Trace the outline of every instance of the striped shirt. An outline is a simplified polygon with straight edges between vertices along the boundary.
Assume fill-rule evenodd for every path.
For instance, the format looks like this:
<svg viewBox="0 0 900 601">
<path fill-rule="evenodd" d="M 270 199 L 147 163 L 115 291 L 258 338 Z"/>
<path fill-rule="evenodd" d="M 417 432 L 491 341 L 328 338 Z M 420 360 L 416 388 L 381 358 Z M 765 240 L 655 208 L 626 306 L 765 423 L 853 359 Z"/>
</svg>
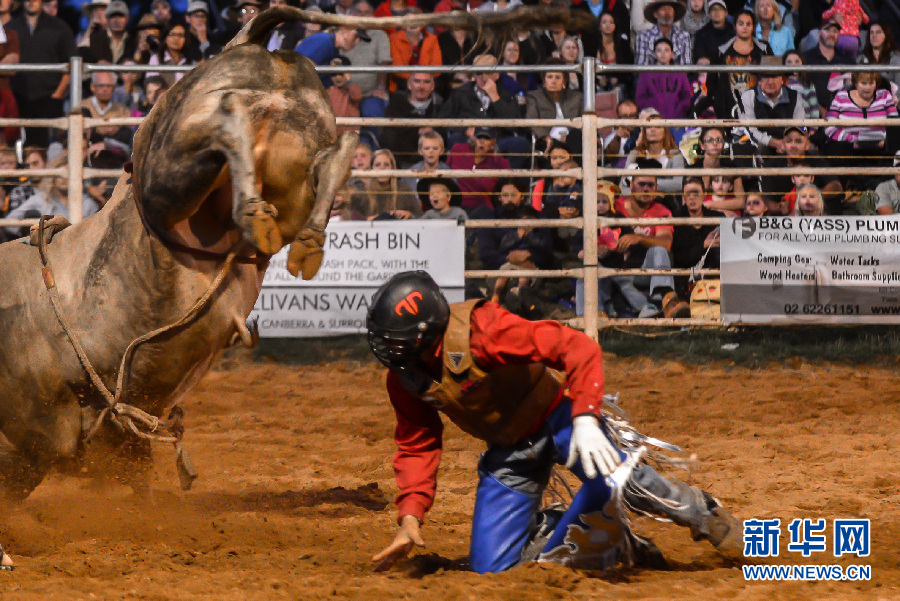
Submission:
<svg viewBox="0 0 900 601">
<path fill-rule="evenodd" d="M 838 92 L 831 104 L 826 116 L 826 120 L 857 119 L 876 119 L 889 117 L 898 118 L 898 109 L 893 103 L 891 94 L 886 90 L 878 89 L 872 102 L 867 108 L 860 107 L 851 100 L 849 92 L 845 90 Z M 825 132 L 828 137 L 838 141 L 851 142 L 877 142 L 886 140 L 886 128 L 882 126 L 851 126 L 843 127 L 836 125 L 826 127 Z"/>
</svg>

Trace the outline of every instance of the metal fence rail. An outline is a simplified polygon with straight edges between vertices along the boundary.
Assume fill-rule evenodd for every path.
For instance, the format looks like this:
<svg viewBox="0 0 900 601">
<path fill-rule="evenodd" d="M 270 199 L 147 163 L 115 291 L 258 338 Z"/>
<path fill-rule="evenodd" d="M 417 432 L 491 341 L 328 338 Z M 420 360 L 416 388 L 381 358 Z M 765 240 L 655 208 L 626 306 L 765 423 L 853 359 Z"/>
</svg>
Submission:
<svg viewBox="0 0 900 601">
<path fill-rule="evenodd" d="M 585 317 L 566 321 L 596 339 L 600 325 L 597 278 L 616 273 L 626 275 L 661 273 L 687 276 L 691 271 L 610 270 L 599 265 L 597 232 L 600 227 L 638 223 L 679 225 L 718 222 L 714 219 L 646 219 L 636 220 L 599 218 L 596 213 L 598 180 L 633 175 L 633 170 L 591 166 L 598 165 L 597 130 L 619 126 L 640 127 L 648 125 L 647 120 L 602 118 L 596 115 L 595 76 L 584 77 L 582 116 L 571 119 L 413 119 L 337 118 L 338 125 L 389 127 L 461 127 L 486 125 L 515 128 L 562 126 L 582 130 L 582 164 L 591 167 L 566 170 L 448 170 L 430 174 L 439 177 L 465 178 L 510 176 L 549 177 L 568 175 L 583 181 L 583 217 L 569 220 L 534 220 L 520 221 L 470 220 L 465 224 L 468 229 L 508 227 L 523 224 L 544 227 L 575 227 L 584 230 L 584 262 L 581 268 L 549 271 L 541 270 L 515 272 L 524 277 L 571 277 L 585 279 Z M 68 163 L 66 168 L 21 171 L 0 170 L 0 176 L 20 175 L 68 177 L 68 204 L 72 223 L 81 221 L 83 185 L 86 178 L 119 177 L 122 170 L 85 168 L 82 142 L 84 129 L 100 125 L 138 126 L 142 118 L 92 119 L 81 114 L 82 86 L 86 76 L 98 72 L 187 72 L 194 66 L 153 66 L 84 64 L 81 57 L 73 57 L 68 64 L 29 65 L 25 64 L 0 64 L 0 73 L 29 72 L 69 73 L 71 79 L 69 115 L 56 119 L 0 119 L 0 127 L 48 127 L 68 131 Z M 546 66 L 376 66 L 372 67 L 328 66 L 316 67 L 322 73 L 386 72 L 391 73 L 453 73 L 514 72 L 518 73 L 571 72 L 593 75 L 622 72 L 641 73 L 677 72 L 694 73 L 746 73 L 900 72 L 900 65 L 767 66 L 687 65 L 597 65 L 594 58 L 586 57 L 581 64 Z M 709 175 L 742 175 L 845 174 L 890 175 L 897 173 L 899 169 L 883 167 L 847 168 L 755 168 L 738 169 L 674 168 L 641 170 L 643 174 L 661 176 Z M 785 127 L 791 125 L 825 127 L 837 123 L 826 119 L 752 119 L 656 119 L 654 125 L 673 127 Z M 691 319 L 664 319 L 626 320 L 631 325 L 719 325 L 718 321 Z M 900 119 L 841 119 L 840 126 L 862 125 L 892 127 L 900 126 Z M 510 272 L 478 270 L 465 272 L 467 278 L 508 276 Z M 419 177 L 422 172 L 396 168 L 378 174 L 402 177 Z M 27 226 L 37 220 L 0 220 L 0 226 Z M 353 170 L 354 177 L 372 177 L 372 172 Z M 714 276 L 719 271 L 703 269 L 699 274 Z"/>
</svg>

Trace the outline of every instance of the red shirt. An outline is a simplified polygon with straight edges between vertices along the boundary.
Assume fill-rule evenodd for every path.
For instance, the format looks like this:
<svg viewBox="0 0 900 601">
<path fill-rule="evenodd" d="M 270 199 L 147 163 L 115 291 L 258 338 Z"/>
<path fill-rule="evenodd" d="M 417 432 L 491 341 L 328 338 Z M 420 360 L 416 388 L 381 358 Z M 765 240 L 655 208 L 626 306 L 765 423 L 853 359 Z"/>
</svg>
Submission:
<svg viewBox="0 0 900 601">
<path fill-rule="evenodd" d="M 481 369 L 489 372 L 504 365 L 539 363 L 567 373 L 566 396 L 572 400 L 572 415 L 599 414 L 604 389 L 601 348 L 585 334 L 552 321 L 528 321 L 513 314 L 494 303 L 486 303 L 472 311 L 470 347 L 474 360 Z M 437 409 L 423 401 L 418 395 L 406 391 L 395 374 L 388 372 L 387 388 L 397 419 L 395 439 L 398 449 L 393 462 L 395 476 L 400 492 L 396 500 L 398 516 L 413 515 L 421 520 L 432 505 L 436 489 L 436 478 L 441 455 L 443 425 Z M 536 426 L 543 423 L 543 417 Z"/>
<path fill-rule="evenodd" d="M 639 218 L 643 217 L 647 218 L 670 217 L 672 216 L 671 212 L 664 206 L 658 203 L 654 203 L 640 216 L 633 215 L 627 211 L 627 206 L 626 197 L 620 197 L 615 202 L 615 210 L 622 215 L 629 217 Z M 660 232 L 669 231 L 670 235 L 674 235 L 674 226 L 670 225 L 649 225 L 643 226 L 635 225 L 633 227 L 634 233 L 650 237 L 655 237 Z"/>
</svg>

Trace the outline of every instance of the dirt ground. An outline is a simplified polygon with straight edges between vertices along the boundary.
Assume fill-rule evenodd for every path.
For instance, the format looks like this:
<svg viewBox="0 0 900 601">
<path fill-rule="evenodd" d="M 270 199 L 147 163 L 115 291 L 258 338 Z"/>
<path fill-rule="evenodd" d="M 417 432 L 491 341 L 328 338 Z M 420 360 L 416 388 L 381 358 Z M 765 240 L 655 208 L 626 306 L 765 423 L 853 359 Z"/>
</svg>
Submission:
<svg viewBox="0 0 900 601">
<path fill-rule="evenodd" d="M 702 459 L 694 480 L 716 495 L 741 518 L 781 518 L 783 527 L 780 563 L 871 564 L 870 583 L 746 583 L 739 568 L 721 558 L 707 543 L 695 543 L 677 526 L 639 520 L 638 529 L 655 540 L 670 562 L 669 570 L 623 569 L 610 573 L 578 572 L 560 566 L 530 565 L 497 575 L 480 576 L 464 570 L 476 478 L 474 471 L 481 446 L 451 426 L 447 430 L 438 497 L 424 532 L 428 547 L 392 572 L 375 574 L 370 558 L 393 538 L 392 414 L 383 389 L 381 367 L 345 361 L 311 368 L 240 360 L 209 374 L 185 401 L 188 447 L 201 475 L 192 492 L 179 490 L 170 448 L 156 448 L 155 504 L 138 501 L 125 486 L 58 476 L 49 477 L 21 507 L 8 509 L 0 522 L 0 538 L 18 563 L 15 572 L 0 572 L 0 596 L 3 600 L 62 599 L 519 599 L 900 599 L 900 477 L 895 473 L 900 385 L 895 370 L 797 363 L 759 371 L 721 365 L 698 367 L 606 356 L 607 392 L 620 391 L 623 405 L 641 431 L 685 447 Z M 832 518 L 871 518 L 872 554 L 866 559 L 832 558 L 831 549 L 808 560 L 786 551 L 788 522 L 795 517 Z"/>
</svg>

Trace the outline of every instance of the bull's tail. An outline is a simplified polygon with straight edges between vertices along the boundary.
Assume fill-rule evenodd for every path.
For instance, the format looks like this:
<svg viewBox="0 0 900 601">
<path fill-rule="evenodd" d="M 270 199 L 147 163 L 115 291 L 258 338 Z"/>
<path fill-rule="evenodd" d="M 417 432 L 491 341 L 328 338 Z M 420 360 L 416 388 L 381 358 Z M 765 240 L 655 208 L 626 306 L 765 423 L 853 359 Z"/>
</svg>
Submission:
<svg viewBox="0 0 900 601">
<path fill-rule="evenodd" d="M 508 11 L 481 13 L 460 11 L 381 18 L 352 16 L 306 11 L 292 7 L 283 6 L 270 8 L 259 15 L 243 28 L 225 48 L 229 48 L 244 43 L 264 44 L 275 27 L 286 22 L 300 22 L 320 24 L 325 27 L 341 26 L 366 29 L 387 29 L 422 26 L 436 26 L 480 31 L 487 29 L 502 31 L 514 27 L 526 30 L 544 28 L 549 24 L 563 24 L 567 30 L 586 30 L 596 26 L 596 21 L 588 12 L 538 6 L 520 6 Z"/>
</svg>

